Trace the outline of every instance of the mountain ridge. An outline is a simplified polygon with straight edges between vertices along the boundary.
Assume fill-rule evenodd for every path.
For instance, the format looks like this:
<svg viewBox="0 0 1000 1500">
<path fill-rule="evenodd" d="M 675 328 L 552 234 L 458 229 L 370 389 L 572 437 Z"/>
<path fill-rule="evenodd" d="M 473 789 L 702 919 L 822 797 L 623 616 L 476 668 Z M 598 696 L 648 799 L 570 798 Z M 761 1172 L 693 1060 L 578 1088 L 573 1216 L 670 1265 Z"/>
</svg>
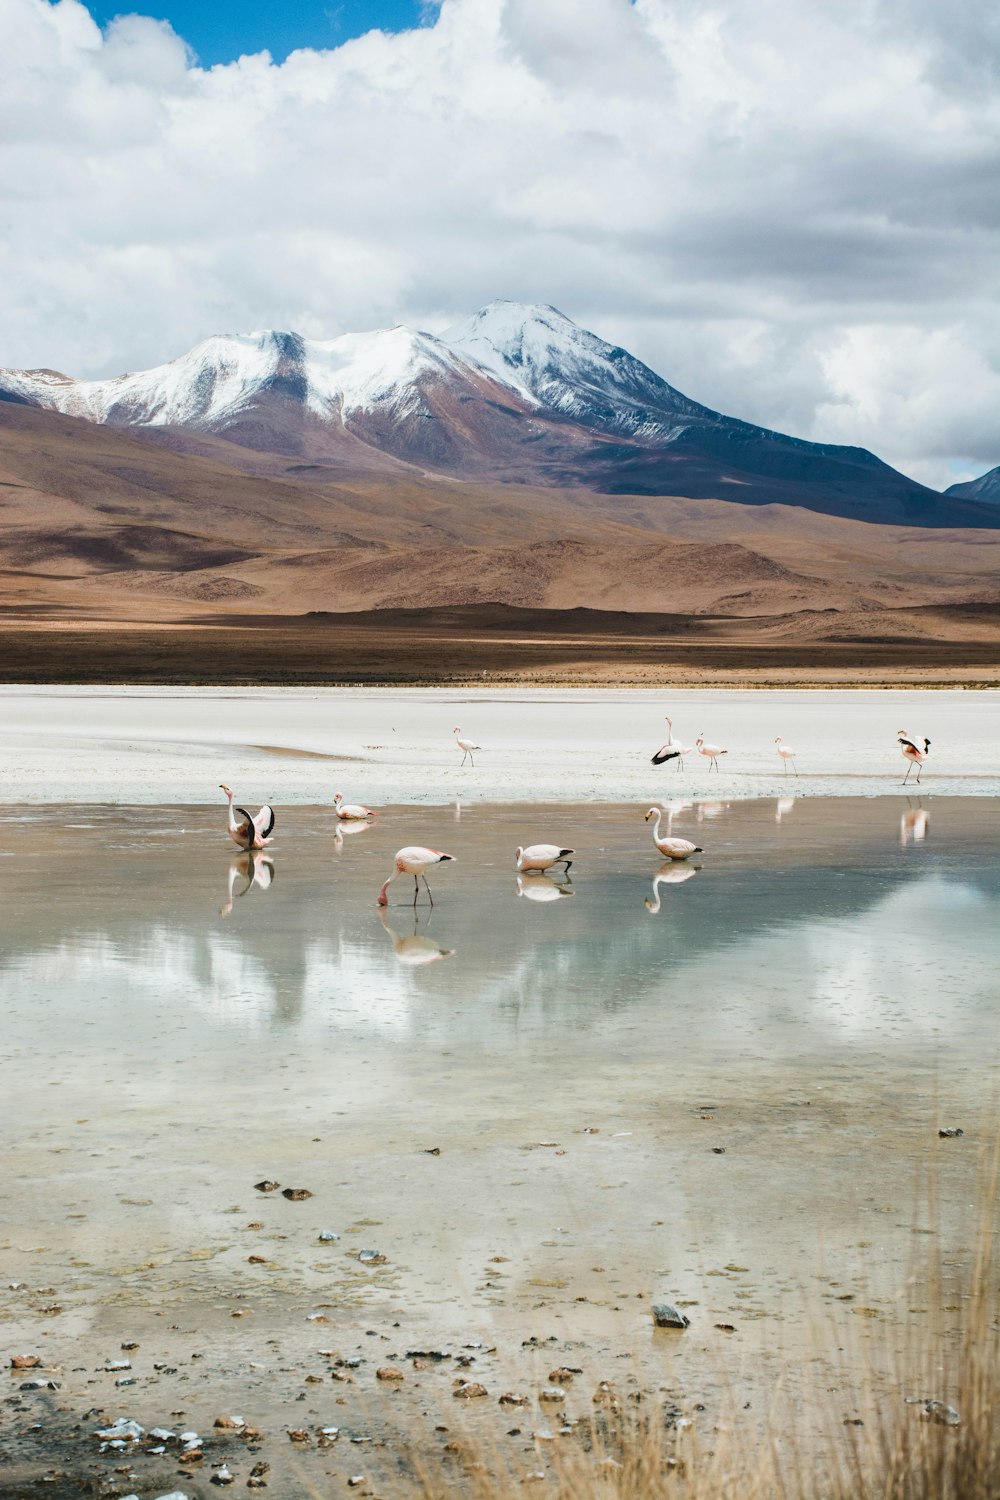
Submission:
<svg viewBox="0 0 1000 1500">
<path fill-rule="evenodd" d="M 746 505 L 778 503 L 872 522 L 933 527 L 982 527 L 990 524 L 981 507 L 958 496 L 944 497 L 909 479 L 864 449 L 810 442 L 723 415 L 690 399 L 623 348 L 606 342 L 549 305 L 497 301 L 439 335 L 401 326 L 318 341 L 278 329 L 210 337 L 166 365 L 101 381 L 80 381 L 50 370 L 0 371 L 0 397 L 167 441 L 174 434 L 220 437 L 252 452 L 383 471 L 404 466 L 423 474 L 561 489 L 580 487 L 602 494 L 722 498 Z"/>
</svg>

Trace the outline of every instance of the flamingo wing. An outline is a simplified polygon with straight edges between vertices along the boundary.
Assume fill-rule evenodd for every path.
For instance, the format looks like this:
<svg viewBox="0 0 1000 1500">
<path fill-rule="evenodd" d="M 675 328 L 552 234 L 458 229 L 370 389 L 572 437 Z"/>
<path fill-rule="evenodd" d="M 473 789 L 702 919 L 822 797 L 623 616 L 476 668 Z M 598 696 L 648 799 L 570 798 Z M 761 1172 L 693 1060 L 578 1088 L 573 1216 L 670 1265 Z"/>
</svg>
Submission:
<svg viewBox="0 0 1000 1500">
<path fill-rule="evenodd" d="M 235 831 L 235 836 L 248 842 L 252 839 L 255 829 L 255 823 L 250 813 L 244 808 L 237 806 L 234 810 L 244 819 L 243 823 L 239 825 Z"/>
<path fill-rule="evenodd" d="M 898 743 L 904 748 L 904 752 L 907 750 L 915 754 L 920 754 L 915 744 L 906 738 L 900 737 Z"/>
<path fill-rule="evenodd" d="M 256 833 L 262 839 L 269 837 L 274 827 L 275 821 L 274 810 L 268 805 L 264 805 L 252 821 Z"/>
<path fill-rule="evenodd" d="M 667 742 L 655 753 L 651 759 L 653 764 L 658 765 L 679 757 L 680 751 L 672 746 L 671 742 Z"/>
</svg>

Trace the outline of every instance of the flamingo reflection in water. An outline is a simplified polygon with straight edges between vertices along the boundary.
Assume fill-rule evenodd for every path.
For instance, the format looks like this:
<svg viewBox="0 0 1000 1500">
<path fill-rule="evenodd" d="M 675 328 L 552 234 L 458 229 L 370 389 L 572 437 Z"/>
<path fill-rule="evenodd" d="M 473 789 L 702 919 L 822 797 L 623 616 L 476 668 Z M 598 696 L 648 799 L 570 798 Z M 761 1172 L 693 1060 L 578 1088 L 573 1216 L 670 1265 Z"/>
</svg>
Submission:
<svg viewBox="0 0 1000 1500">
<path fill-rule="evenodd" d="M 543 873 L 534 873 L 526 874 L 518 873 L 516 877 L 517 895 L 535 902 L 545 903 L 559 900 L 560 898 L 575 895 L 571 881 L 568 876 L 563 881 L 558 881 Z"/>
<path fill-rule="evenodd" d="M 275 878 L 274 862 L 264 851 L 252 851 L 243 856 L 237 856 L 230 861 L 228 875 L 228 899 L 220 909 L 220 915 L 227 916 L 231 914 L 235 900 L 241 899 L 254 887 L 263 891 L 268 891 Z M 236 883 L 241 877 L 245 883 L 242 889 L 236 890 Z"/>
<path fill-rule="evenodd" d="M 412 933 L 400 933 L 390 925 L 384 907 L 378 907 L 378 915 L 382 925 L 392 942 L 395 955 L 400 963 L 410 966 L 420 966 L 453 956 L 455 950 L 445 948 L 426 935 L 419 932 L 421 921 L 426 926 L 430 918 L 429 911 L 426 919 L 414 916 L 414 929 Z"/>
<path fill-rule="evenodd" d="M 345 839 L 370 831 L 374 824 L 367 821 L 347 821 L 336 824 L 333 841 L 335 849 L 339 854 L 343 850 Z"/>
<path fill-rule="evenodd" d="M 794 808 L 796 798 L 792 797 L 783 797 L 776 799 L 775 812 L 775 822 L 779 825 L 782 821 L 783 817 L 791 813 Z"/>
<path fill-rule="evenodd" d="M 729 809 L 730 803 L 719 801 L 698 801 L 696 805 L 696 818 L 698 823 L 724 815 Z"/>
<path fill-rule="evenodd" d="M 916 807 L 910 805 L 907 810 L 902 813 L 900 821 L 900 846 L 905 849 L 911 841 L 915 844 L 923 842 L 926 837 L 929 823 L 929 813 L 918 803 Z"/>
<path fill-rule="evenodd" d="M 657 914 L 662 906 L 659 888 L 662 884 L 679 885 L 699 874 L 700 866 L 682 865 L 668 859 L 655 873 L 652 880 L 653 895 L 644 900 L 645 909 L 651 914 Z"/>
</svg>

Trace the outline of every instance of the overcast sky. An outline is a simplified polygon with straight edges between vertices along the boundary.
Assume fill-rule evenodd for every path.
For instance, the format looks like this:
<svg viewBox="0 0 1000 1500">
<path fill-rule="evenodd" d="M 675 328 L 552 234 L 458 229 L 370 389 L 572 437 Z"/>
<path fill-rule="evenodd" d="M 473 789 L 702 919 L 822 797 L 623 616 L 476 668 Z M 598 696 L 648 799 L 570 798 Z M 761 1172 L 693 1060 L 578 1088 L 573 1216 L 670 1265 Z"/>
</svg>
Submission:
<svg viewBox="0 0 1000 1500">
<path fill-rule="evenodd" d="M 286 24 L 274 49 L 209 66 L 167 21 L 128 14 L 101 28 L 79 0 L 0 0 L 0 363 L 95 375 L 145 367 L 175 356 L 206 335 L 272 326 L 316 337 L 404 322 L 435 331 L 496 297 L 547 302 L 642 358 L 688 395 L 725 412 L 815 440 L 862 444 L 926 483 L 945 484 L 1000 464 L 1000 151 L 1000 7 L 985 0 L 574 0 L 451 0 L 421 9 L 424 25 L 290 52 Z M 350 31 L 365 17 L 402 26 L 400 0 L 352 5 Z M 190 4 L 164 3 L 181 32 Z M 257 23 L 246 46 L 262 45 Z"/>
</svg>

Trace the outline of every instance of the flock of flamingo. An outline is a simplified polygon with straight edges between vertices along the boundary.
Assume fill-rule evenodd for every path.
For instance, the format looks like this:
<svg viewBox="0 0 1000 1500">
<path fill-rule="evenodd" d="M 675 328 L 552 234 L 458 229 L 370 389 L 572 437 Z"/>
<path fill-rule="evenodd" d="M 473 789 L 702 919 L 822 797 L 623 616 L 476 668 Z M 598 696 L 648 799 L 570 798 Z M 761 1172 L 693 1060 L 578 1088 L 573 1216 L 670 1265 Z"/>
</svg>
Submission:
<svg viewBox="0 0 1000 1500">
<path fill-rule="evenodd" d="M 234 792 L 227 784 L 219 784 L 228 801 L 228 836 L 248 855 L 263 850 L 271 841 L 275 824 L 274 808 L 266 804 L 254 815 L 234 803 Z M 431 907 L 435 903 L 425 874 L 430 867 L 454 860 L 452 855 L 430 847 L 411 845 L 397 850 L 392 871 L 378 891 L 377 907 L 388 907 L 388 886 L 401 875 L 414 877 L 413 904 L 416 908 L 422 879 Z M 523 876 L 544 876 L 549 869 L 562 865 L 567 876 L 575 850 L 558 845 L 541 843 L 517 848 L 515 858 L 519 894 L 525 894 Z M 668 739 L 651 757 L 654 766 L 676 761 L 678 769 L 692 749 L 710 761 L 709 768 L 718 770 L 718 758 L 728 753 L 727 748 L 707 742 L 701 733 L 691 748 L 673 738 L 672 719 L 666 716 Z M 692 841 L 671 835 L 669 813 L 666 834 L 661 834 L 662 809 L 655 806 L 646 811 L 645 822 L 653 821 L 652 837 L 655 848 L 668 861 L 684 861 L 704 850 Z M 368 824 L 377 817 L 377 811 L 361 804 L 345 802 L 342 792 L 335 793 L 334 808 L 338 823 L 337 838 L 342 840 L 342 826 Z M 915 768 L 917 785 L 932 742 L 925 738 L 922 749 L 900 729 L 897 734 L 902 755 L 908 763 L 904 786 Z M 462 766 L 483 748 L 472 740 L 461 737 L 460 725 L 452 729 L 457 747 L 463 752 Z M 789 766 L 797 776 L 796 751 L 777 737 L 774 742 L 787 775 Z M 658 882 L 654 880 L 654 901 L 646 905 L 651 911 L 659 907 Z M 229 897 L 224 913 L 232 909 L 233 883 L 231 878 Z M 670 879 L 670 870 L 661 873 L 662 879 Z"/>
</svg>

